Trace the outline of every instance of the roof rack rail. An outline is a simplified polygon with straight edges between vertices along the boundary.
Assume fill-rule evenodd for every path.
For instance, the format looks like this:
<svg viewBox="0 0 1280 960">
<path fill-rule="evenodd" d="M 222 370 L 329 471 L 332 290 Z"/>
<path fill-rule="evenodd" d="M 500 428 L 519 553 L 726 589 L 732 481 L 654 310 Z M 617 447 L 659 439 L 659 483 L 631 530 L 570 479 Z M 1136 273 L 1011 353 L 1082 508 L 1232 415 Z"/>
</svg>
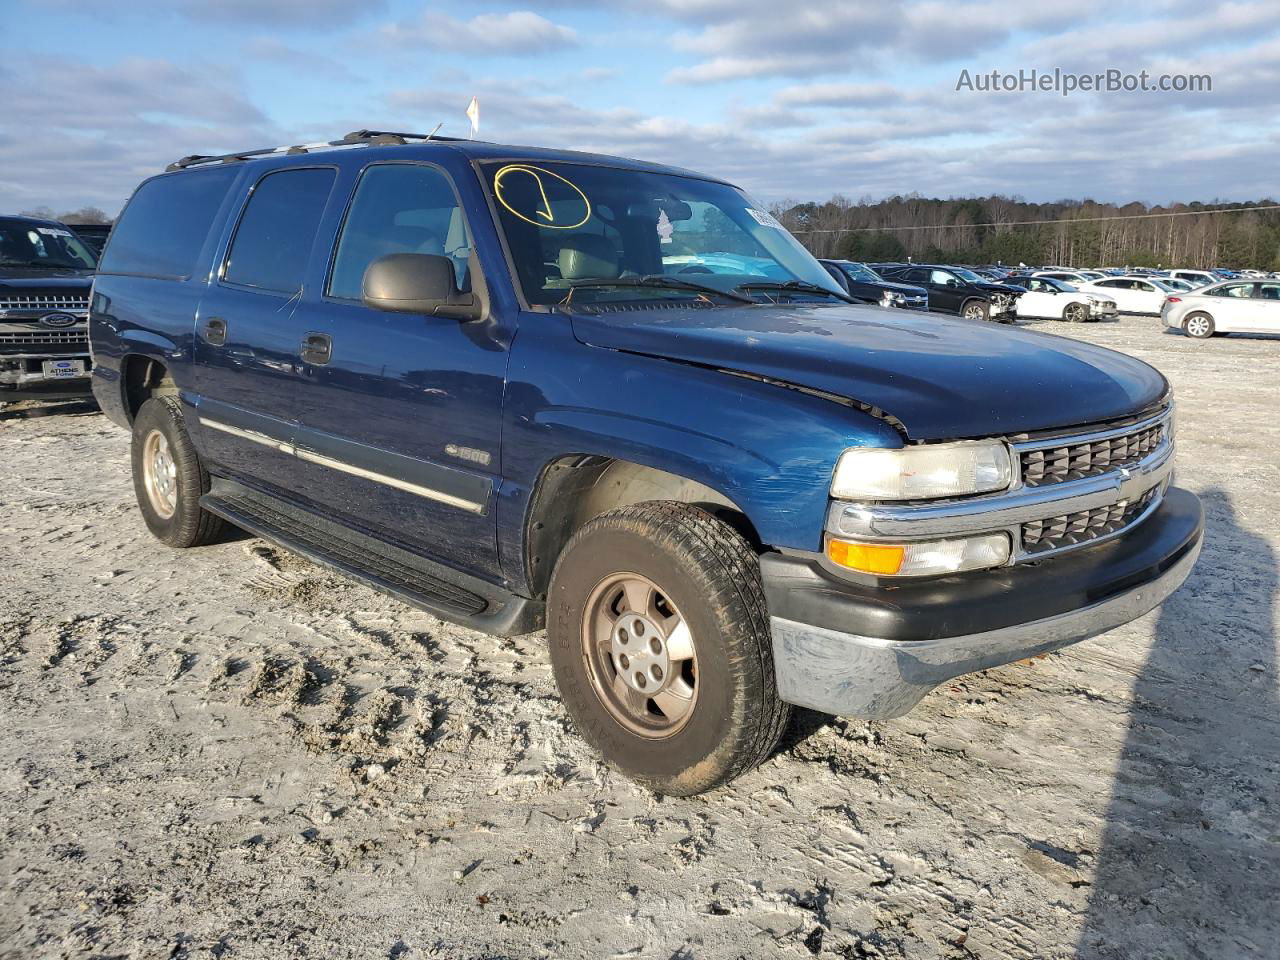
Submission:
<svg viewBox="0 0 1280 960">
<path fill-rule="evenodd" d="M 189 155 L 171 163 L 166 168 L 166 173 L 204 164 L 237 162 L 256 157 L 275 155 L 290 155 L 303 154 L 318 149 L 363 145 L 402 145 L 412 140 L 425 142 L 430 140 L 457 141 L 462 138 L 437 136 L 434 131 L 427 134 L 368 130 L 359 130 L 348 133 L 340 139 L 315 143 L 270 147 L 219 155 Z"/>
</svg>

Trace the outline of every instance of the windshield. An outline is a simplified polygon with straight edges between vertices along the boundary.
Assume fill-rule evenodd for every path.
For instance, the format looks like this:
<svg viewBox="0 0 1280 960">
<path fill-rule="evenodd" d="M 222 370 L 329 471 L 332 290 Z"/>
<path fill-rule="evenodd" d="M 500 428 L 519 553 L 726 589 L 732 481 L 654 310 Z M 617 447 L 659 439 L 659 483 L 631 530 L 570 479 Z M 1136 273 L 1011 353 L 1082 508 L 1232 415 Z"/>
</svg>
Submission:
<svg viewBox="0 0 1280 960">
<path fill-rule="evenodd" d="M 952 272 L 968 282 L 973 283 L 986 283 L 990 281 L 966 268 L 952 267 L 948 269 Z"/>
<path fill-rule="evenodd" d="M 883 282 L 882 278 L 872 270 L 864 264 L 849 262 L 840 262 L 839 265 L 845 274 L 853 280 L 861 282 L 876 283 Z"/>
<path fill-rule="evenodd" d="M 824 268 L 764 209 L 734 187 L 690 177 L 585 164 L 548 162 L 493 162 L 483 167 L 522 292 L 530 305 L 587 304 L 663 299 L 735 302 L 715 295 L 749 284 L 742 294 L 761 299 L 831 299 L 822 291 L 830 291 L 843 302 L 845 295 Z M 777 284 L 795 283 L 793 290 L 777 290 Z"/>
<path fill-rule="evenodd" d="M 82 242 L 68 229 L 59 224 L 28 220 L 0 218 L 0 266 L 40 267 L 61 269 L 92 270 L 96 268 L 97 259 Z"/>
</svg>

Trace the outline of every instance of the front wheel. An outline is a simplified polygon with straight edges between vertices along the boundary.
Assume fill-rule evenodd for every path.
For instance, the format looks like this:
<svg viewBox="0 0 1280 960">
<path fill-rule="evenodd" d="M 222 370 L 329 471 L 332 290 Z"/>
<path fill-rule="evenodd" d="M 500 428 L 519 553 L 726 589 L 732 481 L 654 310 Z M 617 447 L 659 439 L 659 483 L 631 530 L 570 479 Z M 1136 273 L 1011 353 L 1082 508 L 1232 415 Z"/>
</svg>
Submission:
<svg viewBox="0 0 1280 960">
<path fill-rule="evenodd" d="M 1063 319 L 1068 322 L 1077 323 L 1085 322 L 1088 317 L 1088 311 L 1086 306 L 1081 303 L 1071 303 L 1064 309 Z"/>
<path fill-rule="evenodd" d="M 1213 336 L 1215 329 L 1214 320 L 1206 313 L 1193 313 L 1184 320 L 1183 327 L 1188 336 L 1198 339 L 1206 339 Z"/>
<path fill-rule="evenodd" d="M 972 300 L 965 304 L 962 309 L 961 315 L 966 319 L 984 321 L 989 319 L 990 313 L 989 303 L 977 300 Z"/>
<path fill-rule="evenodd" d="M 224 521 L 200 507 L 199 498 L 209 489 L 210 480 L 187 433 L 180 403 L 174 396 L 152 397 L 143 403 L 134 420 L 132 434 L 132 471 L 136 497 L 145 522 L 153 535 L 169 546 L 183 548 L 209 543 L 217 537 Z"/>
<path fill-rule="evenodd" d="M 562 698 L 580 733 L 614 766 L 629 777 L 661 794 L 693 795 L 726 783 L 768 758 L 787 723 L 791 708 L 777 696 L 769 621 L 757 556 L 737 531 L 699 508 L 660 500 L 621 508 L 592 519 L 570 540 L 557 563 L 548 598 L 548 634 L 552 666 Z"/>
</svg>

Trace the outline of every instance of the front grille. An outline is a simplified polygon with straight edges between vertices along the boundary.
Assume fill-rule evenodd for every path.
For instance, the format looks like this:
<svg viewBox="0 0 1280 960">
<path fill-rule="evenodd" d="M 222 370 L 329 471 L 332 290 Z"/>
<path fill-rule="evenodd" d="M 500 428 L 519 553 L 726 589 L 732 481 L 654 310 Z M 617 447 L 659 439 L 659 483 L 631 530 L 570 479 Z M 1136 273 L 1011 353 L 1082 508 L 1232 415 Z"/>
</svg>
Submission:
<svg viewBox="0 0 1280 960">
<path fill-rule="evenodd" d="M 45 346 L 88 345 L 88 335 L 87 330 L 81 330 L 37 331 L 14 333 L 6 332 L 0 333 L 0 346 Z"/>
<path fill-rule="evenodd" d="M 5 311 L 87 311 L 89 307 L 89 297 L 87 293 L 51 294 L 13 294 L 0 296 L 0 312 Z"/>
<path fill-rule="evenodd" d="M 1105 473 L 1111 470 L 1136 463 L 1144 458 L 1159 446 L 1164 437 L 1166 423 L 1161 422 L 1134 432 L 1091 442 L 1073 444 L 1021 452 L 1022 482 L 1028 487 L 1080 479 Z"/>
<path fill-rule="evenodd" d="M 1022 524 L 1023 549 L 1027 554 L 1032 555 L 1086 543 L 1123 529 L 1137 519 L 1159 494 L 1160 489 L 1157 485 L 1133 501 L 1120 500 L 1111 505 Z"/>
</svg>

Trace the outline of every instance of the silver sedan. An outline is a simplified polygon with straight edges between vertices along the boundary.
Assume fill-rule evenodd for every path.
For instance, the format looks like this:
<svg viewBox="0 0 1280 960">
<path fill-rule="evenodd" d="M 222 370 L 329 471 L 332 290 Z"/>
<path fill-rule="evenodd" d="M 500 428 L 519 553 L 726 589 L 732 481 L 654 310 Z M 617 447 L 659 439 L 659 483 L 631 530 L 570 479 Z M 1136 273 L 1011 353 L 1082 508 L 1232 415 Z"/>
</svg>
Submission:
<svg viewBox="0 0 1280 960">
<path fill-rule="evenodd" d="M 1186 293 L 1177 293 L 1167 297 L 1161 311 L 1162 322 L 1169 327 L 1180 329 L 1193 338 L 1205 339 L 1220 333 L 1261 333 L 1280 334 L 1280 281 L 1233 280 L 1214 284 Z"/>
</svg>

